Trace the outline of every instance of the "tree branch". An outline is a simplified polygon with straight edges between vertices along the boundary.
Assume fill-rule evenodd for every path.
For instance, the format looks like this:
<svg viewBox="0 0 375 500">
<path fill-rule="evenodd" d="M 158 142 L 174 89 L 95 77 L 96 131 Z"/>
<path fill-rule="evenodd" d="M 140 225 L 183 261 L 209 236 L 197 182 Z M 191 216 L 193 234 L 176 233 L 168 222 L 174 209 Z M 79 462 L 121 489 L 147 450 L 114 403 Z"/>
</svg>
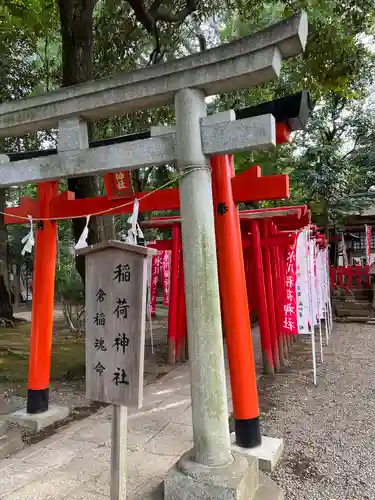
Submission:
<svg viewBox="0 0 375 500">
<path fill-rule="evenodd" d="M 355 151 L 359 141 L 361 137 L 363 137 L 364 134 L 360 134 L 356 137 L 355 142 L 353 148 L 342 157 L 341 156 L 341 161 L 342 161 L 349 156 Z"/>
<path fill-rule="evenodd" d="M 195 35 L 197 36 L 199 44 L 200 50 L 201 53 L 207 49 L 207 41 L 204 33 L 200 25 L 198 17 L 194 14 L 193 17 L 195 28 Z"/>
<path fill-rule="evenodd" d="M 179 23 L 184 21 L 191 13 L 195 12 L 198 6 L 198 0 L 186 0 L 186 6 L 177 12 L 173 12 L 164 5 L 159 5 L 155 12 L 155 20 L 164 22 L 173 23 Z"/>
<path fill-rule="evenodd" d="M 158 26 L 157 27 L 158 22 L 175 23 L 181 23 L 192 13 L 196 11 L 200 0 L 186 0 L 185 7 L 177 11 L 175 11 L 162 4 L 162 0 L 155 0 L 149 8 L 145 5 L 145 0 L 127 0 L 131 8 L 132 8 L 137 21 L 145 28 L 147 32 L 154 36 L 155 43 L 155 47 L 150 56 L 148 65 L 160 63 L 163 59 L 166 52 L 161 48 Z M 205 38 L 197 34 L 201 49 L 205 48 Z"/>
<path fill-rule="evenodd" d="M 145 4 L 144 0 L 127 0 L 129 5 L 133 10 L 134 14 L 136 18 L 149 33 L 154 34 L 155 30 L 155 19 L 151 12 L 152 6 L 150 10 L 148 10 Z"/>
<path fill-rule="evenodd" d="M 154 34 L 157 21 L 171 23 L 181 23 L 192 13 L 196 11 L 198 6 L 199 0 L 186 0 L 186 4 L 185 7 L 177 11 L 173 11 L 166 6 L 162 4 L 162 0 L 155 0 L 149 9 L 147 7 L 144 0 L 127 0 L 134 13 L 136 18 L 149 33 Z"/>
</svg>

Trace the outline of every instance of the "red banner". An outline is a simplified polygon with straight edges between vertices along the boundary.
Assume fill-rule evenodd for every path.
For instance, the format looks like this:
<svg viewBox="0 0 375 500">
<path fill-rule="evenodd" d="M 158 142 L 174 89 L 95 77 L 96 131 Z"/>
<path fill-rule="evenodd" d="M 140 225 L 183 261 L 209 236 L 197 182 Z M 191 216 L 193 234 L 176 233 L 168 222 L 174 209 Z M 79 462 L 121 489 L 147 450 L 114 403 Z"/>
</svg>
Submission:
<svg viewBox="0 0 375 500">
<path fill-rule="evenodd" d="M 371 227 L 367 225 L 365 225 L 366 239 L 366 249 L 367 265 L 369 265 L 371 264 L 370 260 L 371 254 Z"/>
<path fill-rule="evenodd" d="M 160 257 L 159 252 L 158 254 L 152 257 L 152 263 L 151 286 L 150 296 L 151 308 L 151 313 L 153 316 L 156 312 L 156 304 L 157 286 L 159 281 L 160 269 Z"/>
<path fill-rule="evenodd" d="M 289 333 L 298 334 L 297 309 L 296 286 L 296 250 L 297 246 L 295 242 L 289 249 L 287 256 L 286 263 L 285 295 L 284 306 L 284 316 L 283 329 L 284 333 Z"/>
<path fill-rule="evenodd" d="M 170 264 L 171 258 L 170 251 L 163 251 L 161 254 L 162 270 L 163 276 L 164 298 L 164 305 L 167 306 L 169 305 L 169 299 L 170 277 Z"/>
</svg>

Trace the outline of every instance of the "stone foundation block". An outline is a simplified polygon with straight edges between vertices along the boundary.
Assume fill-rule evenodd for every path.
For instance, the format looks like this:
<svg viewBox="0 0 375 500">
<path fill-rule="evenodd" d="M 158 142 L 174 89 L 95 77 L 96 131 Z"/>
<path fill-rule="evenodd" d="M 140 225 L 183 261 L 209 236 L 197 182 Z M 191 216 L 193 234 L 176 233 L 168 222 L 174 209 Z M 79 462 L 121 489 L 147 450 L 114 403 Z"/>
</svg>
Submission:
<svg viewBox="0 0 375 500">
<path fill-rule="evenodd" d="M 20 426 L 37 431 L 64 419 L 69 416 L 69 408 L 56 405 L 50 405 L 49 409 L 45 412 L 36 414 L 28 414 L 25 408 L 19 410 L 7 416 L 6 419 L 10 422 L 15 423 Z"/>
<path fill-rule="evenodd" d="M 283 449 L 283 440 L 281 439 L 264 436 L 262 436 L 262 442 L 259 446 L 251 448 L 244 448 L 240 447 L 235 444 L 235 435 L 231 433 L 232 446 L 232 450 L 237 453 L 239 453 L 247 457 L 254 457 L 258 459 L 259 463 L 259 469 L 265 471 L 270 472 L 274 470 L 281 457 Z"/>
<path fill-rule="evenodd" d="M 192 449 L 182 456 L 179 462 L 172 467 L 165 478 L 164 485 L 164 500 L 247 500 L 252 499 L 259 486 L 259 475 L 258 462 L 256 458 L 246 457 L 240 455 L 236 453 L 233 454 L 233 461 L 228 465 L 221 467 L 211 467 L 203 466 L 194 461 L 194 455 Z"/>
</svg>

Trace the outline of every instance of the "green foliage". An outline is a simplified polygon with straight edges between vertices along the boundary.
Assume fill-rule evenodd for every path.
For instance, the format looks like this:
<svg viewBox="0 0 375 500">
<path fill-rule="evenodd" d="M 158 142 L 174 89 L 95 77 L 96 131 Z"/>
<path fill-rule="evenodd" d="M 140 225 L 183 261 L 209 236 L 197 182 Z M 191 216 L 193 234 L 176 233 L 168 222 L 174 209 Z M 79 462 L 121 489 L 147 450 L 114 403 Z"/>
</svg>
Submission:
<svg viewBox="0 0 375 500">
<path fill-rule="evenodd" d="M 360 103 L 332 96 L 317 110 L 306 132 L 299 137 L 295 146 L 298 150 L 291 164 L 291 179 L 295 195 L 310 202 L 313 210 L 325 224 L 339 220 L 349 214 L 358 212 L 367 205 L 363 199 L 355 197 L 357 193 L 366 191 L 375 184 L 375 163 L 374 158 L 370 153 L 373 149 L 375 118 L 375 113 Z"/>
<path fill-rule="evenodd" d="M 72 242 L 59 241 L 58 254 L 58 263 L 56 273 L 56 281 L 55 285 L 56 293 L 63 305 L 63 312 L 66 323 L 72 333 L 76 333 L 80 334 L 84 329 L 84 288 L 83 283 L 76 269 L 74 262 L 74 254 Z"/>
<path fill-rule="evenodd" d="M 313 93 L 314 98 L 321 99 L 328 91 L 351 97 L 361 95 L 365 84 L 372 78 L 374 58 L 371 52 L 364 42 L 365 36 L 373 36 L 375 0 L 365 0 L 360 3 L 353 0 L 310 0 L 266 1 L 249 0 L 245 2 L 239 2 L 236 11 L 227 12 L 225 26 L 221 34 L 224 41 L 253 32 L 302 9 L 307 10 L 309 22 L 309 33 L 308 42 L 304 54 L 283 63 L 281 78 L 275 83 L 266 85 L 262 92 L 262 100 L 269 91 L 276 97 L 303 89 L 307 89 Z M 239 93 L 232 97 L 236 102 L 241 96 L 248 102 L 258 103 L 259 89 L 243 93 Z"/>
<path fill-rule="evenodd" d="M 236 155 L 236 169 L 240 171 L 255 163 L 260 163 L 264 176 L 285 171 L 291 175 L 292 202 L 309 202 L 317 217 L 325 223 L 357 209 L 364 203 L 351 195 L 367 188 L 374 182 L 373 112 L 367 109 L 363 112 L 363 101 L 372 81 L 374 57 L 365 40 L 374 34 L 375 0 L 284 0 L 218 0 L 200 1 L 198 11 L 184 23 L 158 23 L 160 43 L 166 51 L 166 61 L 199 50 L 199 34 L 202 30 L 209 46 L 251 33 L 283 18 L 302 8 L 307 10 L 309 18 L 309 37 L 305 54 L 284 62 L 280 79 L 263 86 L 220 96 L 211 106 L 213 110 L 248 106 L 305 89 L 310 90 L 320 104 L 306 132 L 297 134 L 292 145 L 280 146 L 273 151 L 261 151 Z M 0 0 L 0 101 L 34 95 L 58 87 L 61 80 L 61 43 L 57 2 L 53 0 Z M 114 0 L 97 0 L 94 12 L 93 74 L 95 78 L 133 70 L 148 64 L 155 40 L 137 20 L 128 2 L 118 2 Z M 173 108 L 163 107 L 92 123 L 92 139 L 99 139 L 148 129 L 151 125 L 171 123 L 174 119 Z M 59 265 L 56 285 L 61 296 L 79 303 L 82 285 L 73 271 L 71 221 L 59 223 Z M 140 191 L 155 189 L 173 177 L 174 166 L 162 168 L 151 167 L 134 173 L 135 188 Z M 39 148 L 55 143 L 54 131 L 42 131 L 21 139 L 6 139 L 5 151 L 19 151 Z M 19 239 L 28 229 L 20 226 L 10 228 L 9 245 L 12 259 L 19 259 Z M 23 186 L 21 191 L 8 189 L 8 202 L 15 205 L 21 195 L 35 196 L 35 187 Z M 116 217 L 116 229 L 119 234 L 127 231 L 127 216 Z M 164 1 L 165 5 L 181 6 L 183 2 Z M 354 149 L 348 154 L 348 143 Z M 333 122 L 337 123 L 337 130 L 332 128 Z"/>
<path fill-rule="evenodd" d="M 276 205 L 308 203 L 313 213 L 314 221 L 323 227 L 342 221 L 349 213 L 358 213 L 368 206 L 368 200 L 357 197 L 358 193 L 367 192 L 375 183 L 374 136 L 375 124 L 375 112 L 366 103 L 343 98 L 335 94 L 331 94 L 315 110 L 306 130 L 296 134 L 291 145 L 280 146 L 274 150 L 240 156 L 237 166 L 240 170 L 258 162 L 262 167 L 263 174 L 282 173 L 289 173 L 292 198 Z"/>
</svg>

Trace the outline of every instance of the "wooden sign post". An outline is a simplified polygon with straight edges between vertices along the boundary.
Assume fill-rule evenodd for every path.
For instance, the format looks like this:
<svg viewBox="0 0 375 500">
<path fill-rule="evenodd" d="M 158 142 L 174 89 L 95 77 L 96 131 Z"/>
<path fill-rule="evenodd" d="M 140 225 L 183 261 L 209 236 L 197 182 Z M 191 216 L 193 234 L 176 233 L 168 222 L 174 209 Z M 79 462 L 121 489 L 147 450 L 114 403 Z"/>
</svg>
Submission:
<svg viewBox="0 0 375 500">
<path fill-rule="evenodd" d="M 143 394 L 144 353 L 147 283 L 147 257 L 153 255 L 155 251 L 141 246 L 131 245 L 116 241 L 108 241 L 81 250 L 77 253 L 86 257 L 86 396 L 91 400 L 113 404 L 110 500 L 126 499 L 127 412 L 127 406 L 142 407 Z"/>
</svg>

